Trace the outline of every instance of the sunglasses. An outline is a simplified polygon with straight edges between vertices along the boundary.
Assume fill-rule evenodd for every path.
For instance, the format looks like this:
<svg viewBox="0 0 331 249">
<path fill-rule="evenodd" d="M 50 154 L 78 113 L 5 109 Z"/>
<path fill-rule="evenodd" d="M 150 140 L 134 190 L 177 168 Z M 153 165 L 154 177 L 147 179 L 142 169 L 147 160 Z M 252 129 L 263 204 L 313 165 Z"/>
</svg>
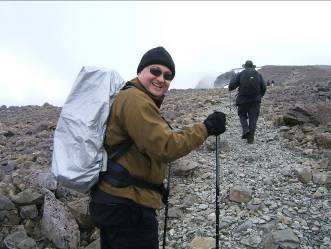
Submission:
<svg viewBox="0 0 331 249">
<path fill-rule="evenodd" d="M 150 73 L 155 76 L 158 77 L 162 74 L 163 74 L 163 78 L 168 81 L 171 81 L 174 77 L 175 76 L 171 73 L 163 73 L 161 69 L 157 67 L 150 67 Z"/>
</svg>

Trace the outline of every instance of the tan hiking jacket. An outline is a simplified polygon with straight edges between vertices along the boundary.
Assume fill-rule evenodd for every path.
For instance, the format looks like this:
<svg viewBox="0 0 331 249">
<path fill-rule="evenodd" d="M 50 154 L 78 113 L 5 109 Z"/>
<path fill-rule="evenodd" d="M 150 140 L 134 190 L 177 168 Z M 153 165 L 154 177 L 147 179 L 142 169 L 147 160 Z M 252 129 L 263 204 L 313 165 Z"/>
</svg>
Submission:
<svg viewBox="0 0 331 249">
<path fill-rule="evenodd" d="M 172 131 L 160 114 L 157 104 L 158 100 L 151 95 L 137 79 L 130 81 L 136 86 L 125 90 L 121 90 L 116 97 L 112 106 L 111 115 L 107 125 L 105 144 L 109 147 L 122 143 L 130 138 L 135 142 L 126 153 L 116 161 L 129 171 L 132 176 L 156 184 L 161 184 L 166 176 L 167 168 L 167 163 L 175 160 L 187 154 L 201 145 L 207 137 L 207 131 L 203 123 L 198 123 L 179 132 Z M 157 192 L 147 189 L 130 186 L 122 188 L 117 188 L 104 181 L 100 181 L 98 185 L 101 190 L 113 195 L 130 199 L 139 204 L 149 207 L 158 209 L 162 207 L 161 195 Z"/>
</svg>

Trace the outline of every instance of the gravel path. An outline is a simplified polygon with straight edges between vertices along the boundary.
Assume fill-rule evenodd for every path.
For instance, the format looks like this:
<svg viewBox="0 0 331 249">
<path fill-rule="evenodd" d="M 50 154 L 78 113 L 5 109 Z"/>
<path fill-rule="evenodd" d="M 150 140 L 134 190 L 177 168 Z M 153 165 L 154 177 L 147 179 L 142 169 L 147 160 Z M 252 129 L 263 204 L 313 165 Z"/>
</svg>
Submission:
<svg viewBox="0 0 331 249">
<path fill-rule="evenodd" d="M 260 116 L 254 144 L 248 145 L 245 140 L 241 140 L 241 128 L 235 107 L 229 108 L 228 98 L 219 108 L 227 114 L 228 123 L 226 132 L 220 136 L 220 150 L 219 154 L 221 170 L 220 187 L 221 191 L 220 212 L 220 248 L 269 248 L 273 240 L 284 248 L 331 248 L 330 237 L 331 226 L 329 197 L 325 188 L 312 183 L 301 183 L 296 174 L 296 169 L 314 163 L 313 159 L 305 158 L 301 154 L 288 150 L 282 142 L 278 130 L 266 126 L 264 118 Z M 168 248 L 213 248 L 215 235 L 215 152 L 209 148 L 214 146 L 215 137 L 210 137 L 199 151 L 193 152 L 187 156 L 191 162 L 199 165 L 195 171 L 189 175 L 172 178 L 167 240 Z M 230 192 L 236 185 L 251 197 L 250 201 L 240 203 L 229 200 Z M 160 245 L 162 244 L 163 228 L 163 209 L 160 213 Z M 193 247 L 193 243 L 201 245 Z M 206 112 L 211 113 L 212 109 Z"/>
</svg>

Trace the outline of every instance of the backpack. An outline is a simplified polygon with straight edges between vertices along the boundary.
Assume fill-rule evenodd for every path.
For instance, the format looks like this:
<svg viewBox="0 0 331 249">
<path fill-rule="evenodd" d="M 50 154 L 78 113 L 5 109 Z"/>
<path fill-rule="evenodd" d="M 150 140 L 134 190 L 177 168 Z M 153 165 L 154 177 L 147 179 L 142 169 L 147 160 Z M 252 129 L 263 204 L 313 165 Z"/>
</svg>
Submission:
<svg viewBox="0 0 331 249">
<path fill-rule="evenodd" d="M 79 73 L 70 92 L 63 106 L 54 134 L 52 165 L 51 171 L 56 178 L 58 182 L 65 186 L 83 193 L 87 193 L 98 180 L 100 171 L 107 170 L 107 153 L 103 145 L 107 121 L 110 111 L 110 107 L 113 102 L 116 95 L 125 83 L 121 77 L 116 71 L 103 68 L 91 67 L 83 67 Z"/>
<path fill-rule="evenodd" d="M 246 96 L 255 96 L 260 94 L 260 79 L 259 75 L 257 71 L 253 69 L 247 69 L 243 71 L 240 76 L 239 95 Z"/>
</svg>

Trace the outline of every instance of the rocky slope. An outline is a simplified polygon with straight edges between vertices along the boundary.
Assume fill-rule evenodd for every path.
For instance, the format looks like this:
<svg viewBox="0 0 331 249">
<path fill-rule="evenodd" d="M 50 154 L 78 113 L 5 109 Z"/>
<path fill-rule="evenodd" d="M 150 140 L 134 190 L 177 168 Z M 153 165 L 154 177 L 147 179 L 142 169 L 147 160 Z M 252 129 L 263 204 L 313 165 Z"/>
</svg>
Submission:
<svg viewBox="0 0 331 249">
<path fill-rule="evenodd" d="M 265 82 L 273 80 L 276 85 L 285 85 L 293 83 L 297 83 L 299 84 L 303 82 L 319 81 L 323 81 L 331 77 L 331 66 L 325 65 L 298 66 L 285 66 L 267 65 L 257 69 L 262 75 L 265 80 Z M 214 82 L 214 87 L 219 88 L 223 87 L 229 84 L 230 80 L 239 69 L 234 70 L 236 71 L 232 70 L 219 75 Z"/>
<path fill-rule="evenodd" d="M 220 248 L 330 248 L 330 218 L 331 214 L 329 190 L 330 184 L 331 150 L 330 89 L 331 84 L 328 77 L 310 78 L 306 76 L 269 89 L 264 99 L 255 143 L 250 146 L 240 139 L 241 133 L 235 107 L 231 106 L 228 92 L 224 89 L 192 90 L 171 90 L 166 98 L 161 111 L 174 128 L 180 128 L 201 121 L 214 110 L 221 110 L 228 114 L 228 129 L 220 138 L 218 155 L 220 159 L 221 174 L 220 187 L 221 191 L 220 210 Z M 99 232 L 89 220 L 87 204 L 89 197 L 58 185 L 49 172 L 51 161 L 53 134 L 61 108 L 46 104 L 42 106 L 9 107 L 0 106 L 0 248 L 98 248 Z M 215 244 L 215 138 L 211 137 L 197 150 L 172 164 L 171 193 L 169 208 L 169 220 L 167 236 L 168 248 L 213 248 Z M 162 240 L 163 209 L 159 212 L 160 226 L 160 245 Z"/>
</svg>

